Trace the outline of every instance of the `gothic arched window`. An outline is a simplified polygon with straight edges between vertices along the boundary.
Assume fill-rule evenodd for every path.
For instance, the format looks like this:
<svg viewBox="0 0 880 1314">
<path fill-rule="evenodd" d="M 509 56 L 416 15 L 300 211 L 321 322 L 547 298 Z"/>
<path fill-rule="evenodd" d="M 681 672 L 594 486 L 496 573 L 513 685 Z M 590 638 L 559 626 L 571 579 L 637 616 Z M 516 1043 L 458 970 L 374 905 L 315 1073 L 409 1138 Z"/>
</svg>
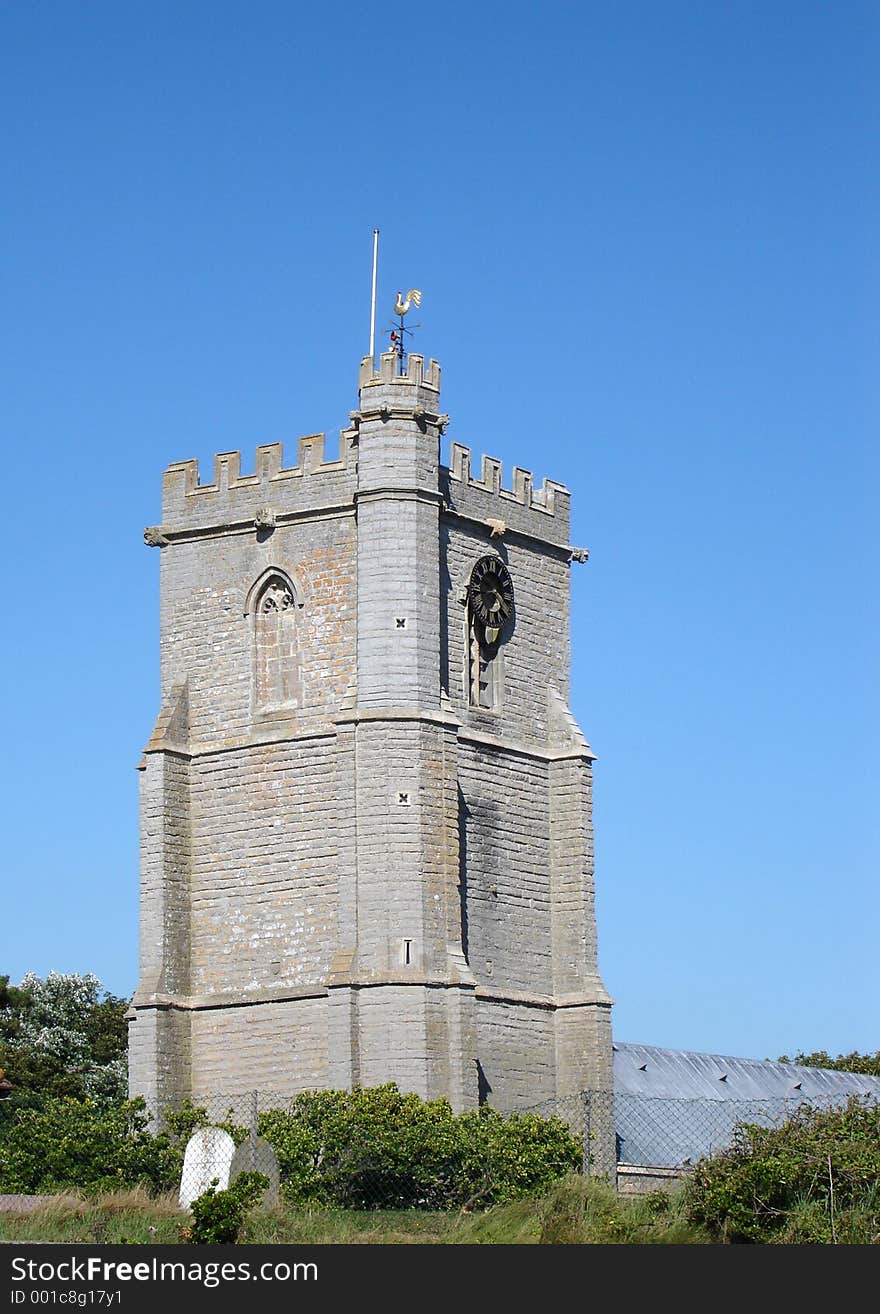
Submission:
<svg viewBox="0 0 880 1314">
<path fill-rule="evenodd" d="M 263 711 L 300 707 L 302 694 L 302 664 L 297 628 L 297 601 L 292 582 L 281 572 L 272 571 L 260 582 L 253 601 L 255 692 L 256 710 Z"/>
</svg>

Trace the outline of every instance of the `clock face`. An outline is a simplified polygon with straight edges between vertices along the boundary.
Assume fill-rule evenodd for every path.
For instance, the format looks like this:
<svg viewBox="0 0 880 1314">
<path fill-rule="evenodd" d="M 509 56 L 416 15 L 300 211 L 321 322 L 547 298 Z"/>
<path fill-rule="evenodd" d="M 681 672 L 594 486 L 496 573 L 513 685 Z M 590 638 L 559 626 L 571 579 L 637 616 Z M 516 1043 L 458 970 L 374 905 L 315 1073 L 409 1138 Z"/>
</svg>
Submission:
<svg viewBox="0 0 880 1314">
<path fill-rule="evenodd" d="M 468 588 L 468 595 L 474 613 L 481 623 L 489 630 L 499 631 L 511 614 L 514 600 L 513 587 L 509 572 L 502 561 L 491 555 L 479 560 L 473 570 Z"/>
</svg>

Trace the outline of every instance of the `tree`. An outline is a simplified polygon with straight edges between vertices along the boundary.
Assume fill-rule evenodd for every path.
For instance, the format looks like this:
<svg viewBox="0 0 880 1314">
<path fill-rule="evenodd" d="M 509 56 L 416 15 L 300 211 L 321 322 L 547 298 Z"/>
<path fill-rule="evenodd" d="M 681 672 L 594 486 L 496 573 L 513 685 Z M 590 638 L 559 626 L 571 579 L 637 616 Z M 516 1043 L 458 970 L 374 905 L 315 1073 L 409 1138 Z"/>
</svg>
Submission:
<svg viewBox="0 0 880 1314">
<path fill-rule="evenodd" d="M 776 1061 L 811 1067 L 816 1067 L 840 1071 L 880 1076 L 880 1051 L 872 1055 L 855 1052 L 831 1058 L 825 1050 L 808 1054 L 798 1053 L 791 1057 L 783 1055 Z"/>
<path fill-rule="evenodd" d="M 10 985 L 8 975 L 0 977 L 0 1066 L 13 1087 L 13 1096 L 2 1104 L 6 1119 L 15 1107 L 32 1106 L 49 1097 L 91 1098 L 102 1106 L 125 1099 L 127 1078 L 125 1000 L 104 991 L 101 982 L 93 974 L 66 974 L 51 972 L 43 979 L 29 972 L 17 986 Z"/>
</svg>

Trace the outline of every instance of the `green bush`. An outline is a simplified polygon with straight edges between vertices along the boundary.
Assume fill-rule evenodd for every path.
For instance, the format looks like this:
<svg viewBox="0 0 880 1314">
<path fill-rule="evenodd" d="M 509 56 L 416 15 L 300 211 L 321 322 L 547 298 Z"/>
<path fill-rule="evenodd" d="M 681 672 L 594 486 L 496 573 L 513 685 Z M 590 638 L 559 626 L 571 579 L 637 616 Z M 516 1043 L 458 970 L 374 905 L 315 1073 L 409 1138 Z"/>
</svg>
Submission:
<svg viewBox="0 0 880 1314">
<path fill-rule="evenodd" d="M 182 1230 L 182 1237 L 188 1244 L 235 1244 L 239 1239 L 248 1212 L 258 1204 L 269 1185 L 269 1179 L 263 1174 L 246 1172 L 238 1175 L 227 1190 L 217 1190 L 218 1179 L 192 1203 L 193 1224 Z"/>
<path fill-rule="evenodd" d="M 828 1109 L 804 1105 L 780 1126 L 769 1128 L 747 1123 L 738 1124 L 731 1148 L 715 1156 L 698 1161 L 687 1184 L 685 1196 L 688 1218 L 709 1228 L 716 1236 L 733 1241 L 760 1242 L 779 1240 L 825 1241 L 842 1240 L 841 1228 L 851 1234 L 854 1229 L 880 1235 L 880 1203 L 875 1186 L 880 1175 L 880 1106 L 853 1096 L 845 1106 Z"/>
<path fill-rule="evenodd" d="M 276 1149 L 286 1196 L 292 1202 L 359 1208 L 417 1208 L 437 1210 L 478 1204 L 483 1207 L 542 1190 L 558 1178 L 581 1167 L 581 1147 L 562 1120 L 524 1113 L 505 1117 L 488 1108 L 456 1115 L 446 1100 L 424 1101 L 391 1083 L 378 1087 L 301 1093 L 287 1111 L 274 1110 L 260 1116 L 259 1131 Z"/>
<path fill-rule="evenodd" d="M 133 1100 L 108 1108 L 70 1098 L 52 1098 L 36 1108 L 20 1108 L 5 1126 L 0 1145 L 0 1193 L 51 1193 L 68 1188 L 106 1189 L 143 1183 L 153 1190 L 170 1190 L 178 1186 L 183 1159 L 183 1146 L 164 1133 L 153 1136 L 148 1129 L 149 1118 L 142 1099 Z"/>
<path fill-rule="evenodd" d="M 581 1145 L 562 1120 L 530 1114 L 503 1116 L 490 1108 L 454 1114 L 447 1100 L 425 1101 L 390 1084 L 370 1089 L 304 1092 L 286 1109 L 260 1114 L 258 1130 L 276 1149 L 286 1198 L 292 1203 L 363 1209 L 444 1209 L 489 1206 L 546 1190 L 554 1181 L 581 1167 Z M 71 1187 L 93 1191 L 142 1184 L 155 1191 L 177 1189 L 186 1141 L 194 1130 L 209 1123 L 204 1109 L 190 1103 L 164 1115 L 164 1131 L 152 1135 L 142 1099 L 107 1108 L 70 1098 L 52 1098 L 33 1108 L 19 1108 L 5 1124 L 0 1141 L 0 1193 L 54 1193 Z M 239 1144 L 248 1132 L 228 1119 L 222 1125 Z"/>
</svg>

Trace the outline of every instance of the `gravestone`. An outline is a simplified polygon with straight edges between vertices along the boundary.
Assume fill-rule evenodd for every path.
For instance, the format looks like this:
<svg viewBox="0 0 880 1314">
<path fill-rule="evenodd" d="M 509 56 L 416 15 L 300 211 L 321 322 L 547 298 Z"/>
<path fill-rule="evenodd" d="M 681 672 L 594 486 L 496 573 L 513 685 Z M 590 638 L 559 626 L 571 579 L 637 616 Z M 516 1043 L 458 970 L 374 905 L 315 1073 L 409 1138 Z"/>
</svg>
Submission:
<svg viewBox="0 0 880 1314">
<path fill-rule="evenodd" d="M 269 1180 L 269 1186 L 264 1193 L 262 1203 L 266 1206 L 276 1206 L 280 1200 L 280 1174 L 277 1156 L 273 1147 L 264 1138 L 258 1137 L 252 1142 L 247 1140 L 237 1147 L 233 1156 L 229 1179 L 231 1184 L 241 1172 L 256 1172 L 264 1174 Z"/>
<path fill-rule="evenodd" d="M 190 1208 L 192 1202 L 207 1190 L 217 1178 L 217 1190 L 227 1189 L 230 1181 L 230 1172 L 235 1149 L 234 1141 L 226 1131 L 216 1127 L 201 1128 L 193 1134 L 186 1147 L 179 1194 L 179 1201 L 182 1208 Z"/>
</svg>

